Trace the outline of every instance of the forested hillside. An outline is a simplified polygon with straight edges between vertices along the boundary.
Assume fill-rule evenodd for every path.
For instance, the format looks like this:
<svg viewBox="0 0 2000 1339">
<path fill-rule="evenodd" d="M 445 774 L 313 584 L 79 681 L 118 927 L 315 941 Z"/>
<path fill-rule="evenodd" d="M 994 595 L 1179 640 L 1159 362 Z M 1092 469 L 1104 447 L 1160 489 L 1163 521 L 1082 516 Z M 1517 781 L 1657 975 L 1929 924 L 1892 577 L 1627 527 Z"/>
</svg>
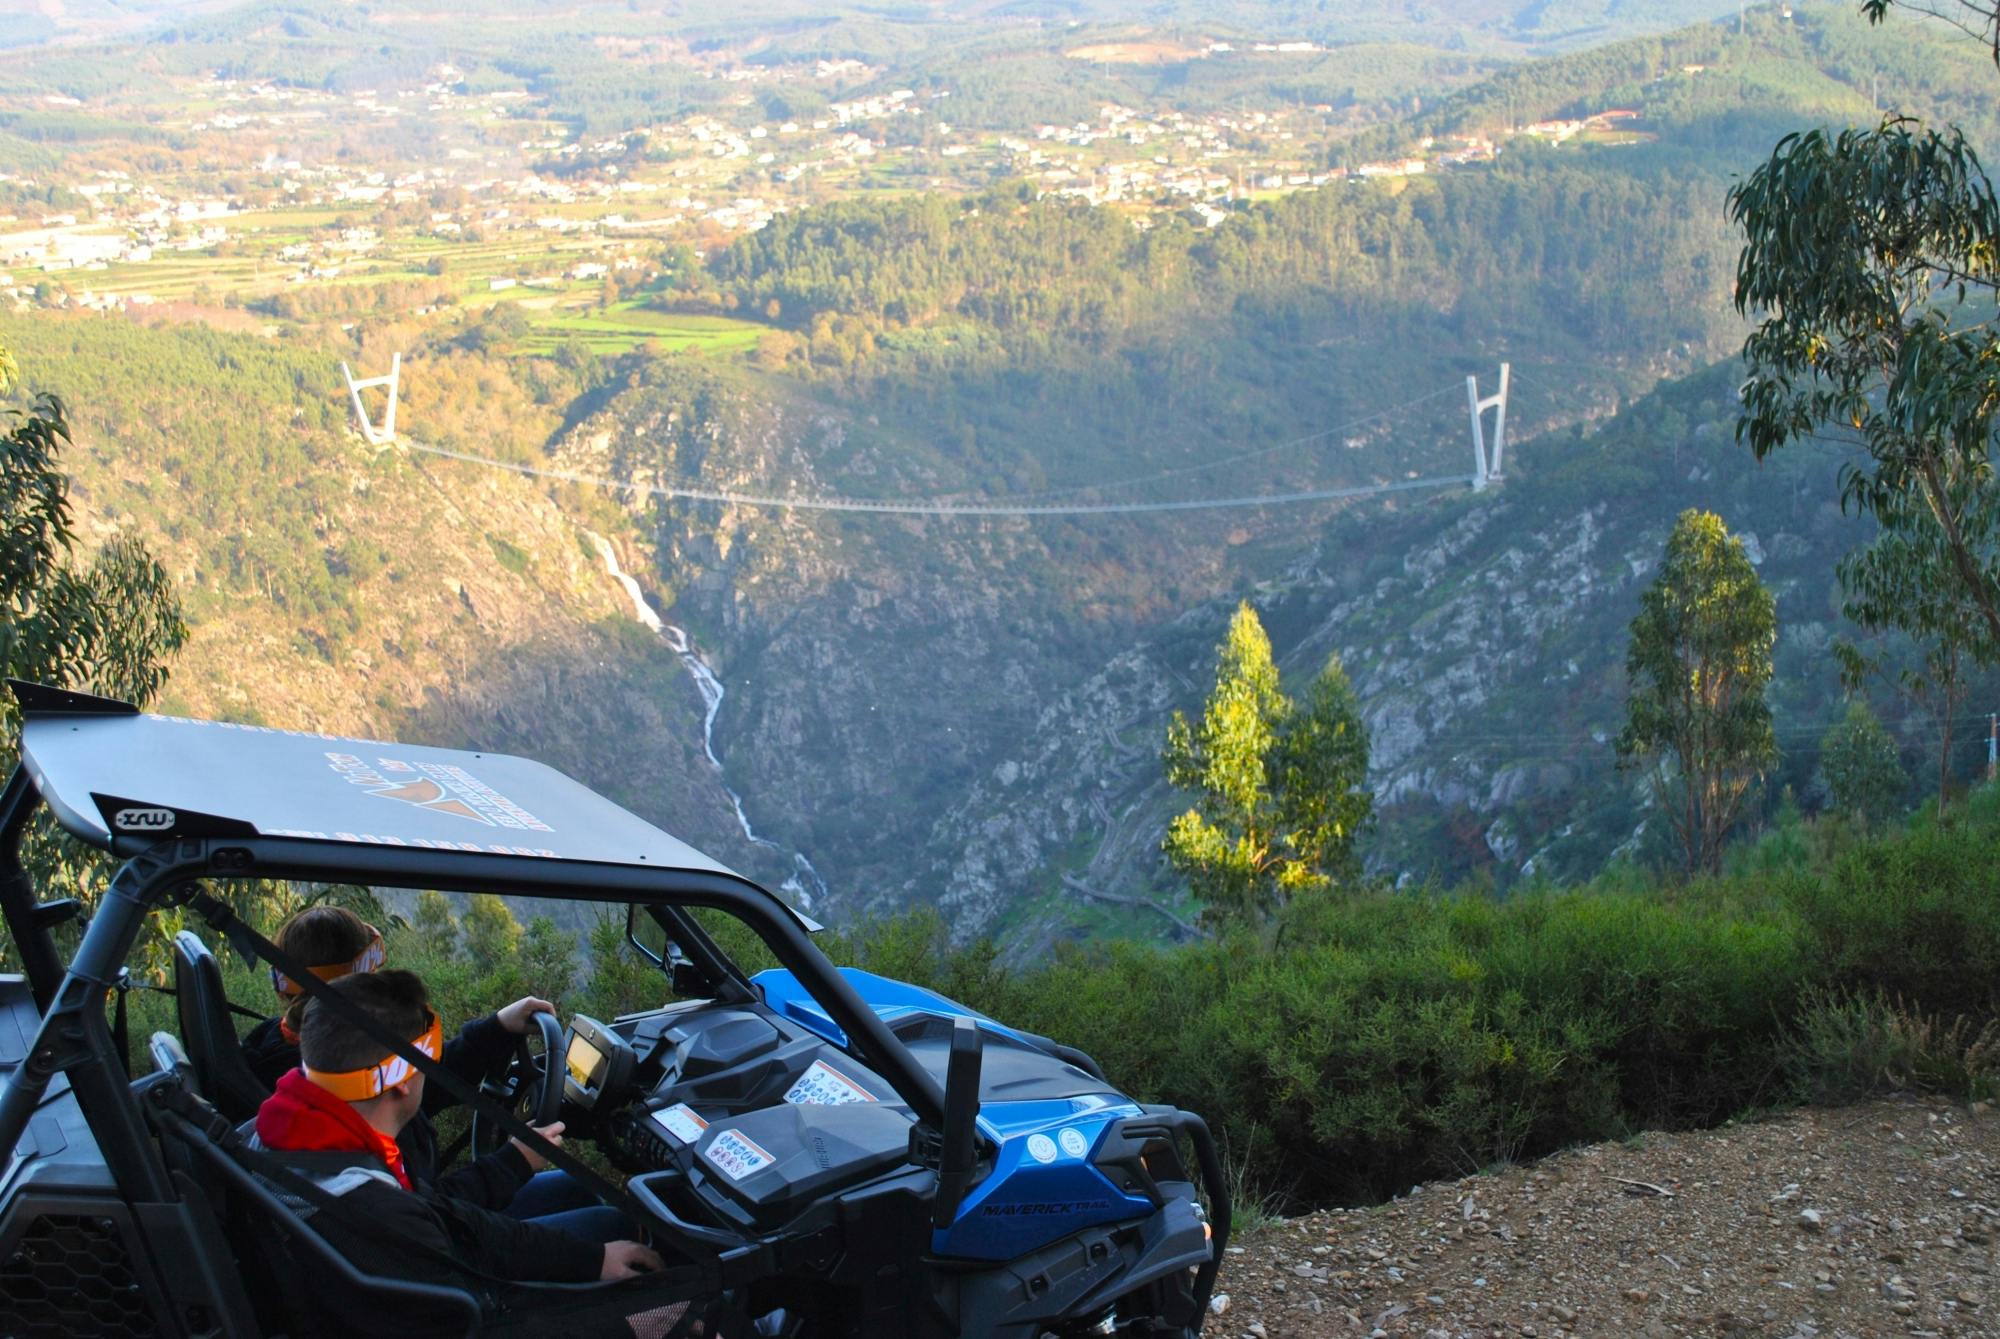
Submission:
<svg viewBox="0 0 2000 1339">
<path fill-rule="evenodd" d="M 1489 135 L 1546 118 L 1575 117 L 1607 107 L 1643 109 L 1647 128 L 1659 132 L 1659 145 L 1692 156 L 1748 145 L 1768 145 L 1806 122 L 1873 119 L 1878 112 L 1944 113 L 1977 137 L 1991 142 L 2000 93 L 1970 65 L 1977 53 L 1952 26 L 1901 14 L 1888 28 L 1872 28 L 1846 5 L 1748 10 L 1742 21 L 1690 27 L 1514 66 L 1439 101 L 1421 114 L 1354 139 L 1341 150 L 1355 160 L 1430 136 Z"/>
<path fill-rule="evenodd" d="M 1337 650 L 1355 684 L 1370 731 L 1378 816 L 1368 864 L 1389 879 L 1490 882 L 1501 887 L 1574 882 L 1621 863 L 1642 867 L 1675 859 L 1670 836 L 1638 774 L 1621 770 L 1612 743 L 1624 720 L 1626 631 L 1676 514 L 1691 506 L 1716 511 L 1742 536 L 1762 579 L 1777 593 L 1779 632 L 1772 697 L 1781 756 L 1749 816 L 1753 829 L 1796 807 L 1826 804 L 1821 741 L 1844 711 L 1832 641 L 1855 632 L 1841 623 L 1833 568 L 1862 528 L 1837 505 L 1838 453 L 1802 454 L 1758 467 L 1732 439 L 1739 368 L 1731 361 L 1659 390 L 1599 427 L 1548 434 L 1524 446 L 1514 478 L 1491 494 L 1351 511 L 1328 524 L 1317 549 L 1251 592 L 1289 679 L 1301 685 Z M 1206 682 L 1232 601 L 1224 597 L 1120 653 L 1046 705 L 1033 730 L 939 822 L 930 847 L 951 854 L 911 887 L 941 887 L 954 920 L 996 917 L 1033 943 L 1069 925 L 1144 923 L 1170 934 L 1167 918 L 1116 904 L 1143 897 L 1188 914 L 1171 874 L 1146 862 L 1185 800 L 1166 787 L 1155 757 L 1166 711 L 1195 704 L 1187 685 Z M 1936 784 L 1939 725 L 1921 704 L 1875 682 L 1863 688 L 1896 735 L 1906 778 L 1901 802 L 1915 805 Z M 1984 759 L 1983 708 L 1963 704 L 1955 721 L 1953 775 L 1974 775 Z M 1984 680 L 1971 684 L 1967 704 L 1991 699 Z M 1008 892 L 1024 885 L 1038 894 L 1024 902 Z"/>
</svg>

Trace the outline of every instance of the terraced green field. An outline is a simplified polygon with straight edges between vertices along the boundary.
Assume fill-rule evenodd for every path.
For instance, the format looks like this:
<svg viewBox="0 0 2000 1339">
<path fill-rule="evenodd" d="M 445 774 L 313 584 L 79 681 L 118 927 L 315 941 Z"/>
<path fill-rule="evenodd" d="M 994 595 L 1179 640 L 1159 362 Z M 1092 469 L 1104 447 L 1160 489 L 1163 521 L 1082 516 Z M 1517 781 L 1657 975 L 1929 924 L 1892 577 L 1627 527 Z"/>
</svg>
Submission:
<svg viewBox="0 0 2000 1339">
<path fill-rule="evenodd" d="M 593 353 L 621 354 L 649 342 L 671 351 L 693 349 L 703 352 L 729 353 L 751 348 L 767 328 L 759 323 L 718 315 L 670 313 L 648 309 L 630 301 L 603 308 L 590 307 L 551 310 L 540 317 L 516 350 L 521 353 L 546 354 L 575 339 Z"/>
</svg>

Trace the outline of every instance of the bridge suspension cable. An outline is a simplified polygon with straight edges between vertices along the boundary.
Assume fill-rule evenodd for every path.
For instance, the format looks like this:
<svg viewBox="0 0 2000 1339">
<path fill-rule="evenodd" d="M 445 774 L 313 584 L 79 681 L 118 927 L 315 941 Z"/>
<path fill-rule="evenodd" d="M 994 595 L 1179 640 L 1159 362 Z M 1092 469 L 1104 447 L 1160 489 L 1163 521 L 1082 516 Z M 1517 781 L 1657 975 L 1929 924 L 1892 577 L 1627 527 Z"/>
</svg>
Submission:
<svg viewBox="0 0 2000 1339">
<path fill-rule="evenodd" d="M 1167 502 L 1014 504 L 876 500 L 836 497 L 819 498 L 629 483 L 580 472 L 515 463 L 407 440 L 401 445 L 408 450 L 538 478 L 615 491 L 638 492 L 661 497 L 788 510 L 951 517 L 977 517 L 1101 515 L 1232 509 L 1351 499 L 1472 484 L 1474 478 L 1468 474 L 1405 480 L 1382 484 Z"/>
</svg>

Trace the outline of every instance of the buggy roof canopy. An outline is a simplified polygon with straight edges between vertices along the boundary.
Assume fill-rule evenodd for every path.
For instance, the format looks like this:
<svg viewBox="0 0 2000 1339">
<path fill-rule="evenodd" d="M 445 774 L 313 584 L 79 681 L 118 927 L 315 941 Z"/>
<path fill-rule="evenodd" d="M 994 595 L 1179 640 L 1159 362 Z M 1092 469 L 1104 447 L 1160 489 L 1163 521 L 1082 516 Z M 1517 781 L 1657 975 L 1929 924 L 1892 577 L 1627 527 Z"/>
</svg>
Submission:
<svg viewBox="0 0 2000 1339">
<path fill-rule="evenodd" d="M 36 788 L 66 831 L 93 845 L 127 850 L 171 837 L 284 837 L 372 847 L 401 847 L 595 863 L 738 876 L 719 863 L 549 766 L 517 756 L 339 737 L 141 713 L 130 704 L 24 683 L 13 684 L 24 713 L 23 762 Z"/>
</svg>

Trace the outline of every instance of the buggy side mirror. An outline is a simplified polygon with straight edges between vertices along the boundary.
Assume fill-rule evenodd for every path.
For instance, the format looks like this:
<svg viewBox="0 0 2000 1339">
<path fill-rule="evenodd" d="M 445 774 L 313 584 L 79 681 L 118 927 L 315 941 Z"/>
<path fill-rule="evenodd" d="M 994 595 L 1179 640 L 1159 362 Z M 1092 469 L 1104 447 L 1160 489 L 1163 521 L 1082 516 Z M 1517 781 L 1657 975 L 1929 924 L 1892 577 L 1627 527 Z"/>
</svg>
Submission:
<svg viewBox="0 0 2000 1339">
<path fill-rule="evenodd" d="M 963 1201 L 974 1182 L 977 1165 L 977 1139 L 976 1118 L 979 1110 L 983 1046 L 982 1035 L 974 1019 L 962 1016 L 955 1019 L 948 1062 L 941 1147 L 932 1218 L 933 1227 L 942 1231 L 952 1224 Z"/>
<path fill-rule="evenodd" d="M 670 975 L 670 988 L 675 995 L 687 998 L 705 997 L 713 993 L 713 987 L 669 935 L 665 927 L 640 904 L 629 904 L 627 910 L 626 939 L 638 952 Z"/>
<path fill-rule="evenodd" d="M 664 927 L 639 904 L 629 904 L 627 909 L 626 939 L 641 955 L 664 969 L 674 948 Z"/>
</svg>

